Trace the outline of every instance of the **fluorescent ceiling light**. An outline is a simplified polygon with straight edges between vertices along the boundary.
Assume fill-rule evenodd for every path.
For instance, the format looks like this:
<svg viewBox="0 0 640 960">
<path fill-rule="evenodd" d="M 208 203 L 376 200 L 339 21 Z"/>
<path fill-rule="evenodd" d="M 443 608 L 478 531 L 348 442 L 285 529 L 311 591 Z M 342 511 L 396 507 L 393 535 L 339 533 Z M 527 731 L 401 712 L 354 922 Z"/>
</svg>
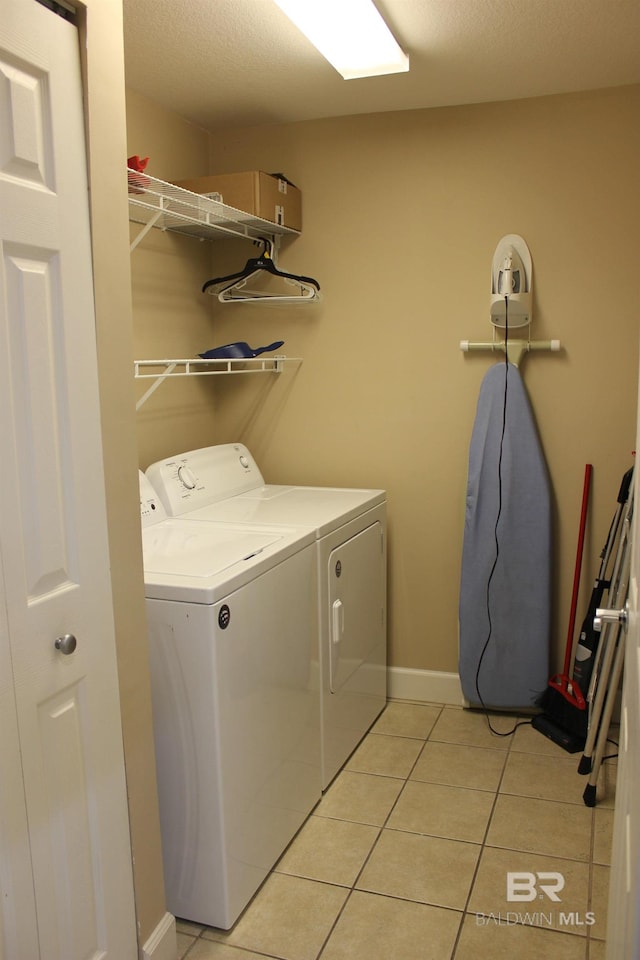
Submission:
<svg viewBox="0 0 640 960">
<path fill-rule="evenodd" d="M 371 0 L 273 0 L 345 79 L 350 79 L 409 71 L 409 58 L 400 48 L 383 19 Z"/>
</svg>

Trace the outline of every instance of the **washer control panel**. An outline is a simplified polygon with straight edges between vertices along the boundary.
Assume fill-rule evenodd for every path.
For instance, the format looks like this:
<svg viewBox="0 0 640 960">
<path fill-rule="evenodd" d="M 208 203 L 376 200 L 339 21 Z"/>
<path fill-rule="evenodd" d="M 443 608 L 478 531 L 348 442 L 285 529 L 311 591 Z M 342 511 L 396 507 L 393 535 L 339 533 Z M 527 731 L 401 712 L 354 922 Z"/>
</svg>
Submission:
<svg viewBox="0 0 640 960">
<path fill-rule="evenodd" d="M 140 509 L 141 518 L 141 522 L 143 529 L 166 519 L 166 511 L 156 492 L 153 488 L 149 480 L 141 470 L 139 473 Z"/>
<path fill-rule="evenodd" d="M 250 452 L 243 444 L 234 443 L 213 446 L 192 451 L 152 464 L 146 471 L 146 475 L 165 508 L 168 515 L 177 516 L 262 486 L 264 482 L 262 475 Z"/>
<path fill-rule="evenodd" d="M 197 480 L 193 472 L 186 463 L 184 463 L 177 467 L 177 476 L 179 481 L 186 490 L 192 490 L 196 488 L 197 484 Z"/>
</svg>

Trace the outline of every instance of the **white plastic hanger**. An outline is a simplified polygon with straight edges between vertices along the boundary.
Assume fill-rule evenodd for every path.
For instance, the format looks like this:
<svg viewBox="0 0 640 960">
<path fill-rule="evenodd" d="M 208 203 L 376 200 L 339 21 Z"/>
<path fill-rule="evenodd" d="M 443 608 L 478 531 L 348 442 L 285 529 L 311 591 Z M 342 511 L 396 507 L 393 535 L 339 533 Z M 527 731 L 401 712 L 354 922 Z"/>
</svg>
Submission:
<svg viewBox="0 0 640 960">
<path fill-rule="evenodd" d="M 203 285 L 202 290 L 218 296 L 218 300 L 223 303 L 236 302 L 252 302 L 307 303 L 320 301 L 320 285 L 315 279 L 282 271 L 277 268 L 273 259 L 271 242 L 264 238 L 258 238 L 265 248 L 259 257 L 249 259 L 242 270 L 230 275 L 209 280 Z M 284 293 L 280 284 L 277 289 L 272 288 L 266 289 L 264 281 L 270 282 L 272 278 L 277 278 L 285 283 Z M 263 288 L 257 288 L 253 284 L 257 281 L 263 280 Z M 291 287 L 291 292 L 286 291 L 286 286 Z"/>
</svg>

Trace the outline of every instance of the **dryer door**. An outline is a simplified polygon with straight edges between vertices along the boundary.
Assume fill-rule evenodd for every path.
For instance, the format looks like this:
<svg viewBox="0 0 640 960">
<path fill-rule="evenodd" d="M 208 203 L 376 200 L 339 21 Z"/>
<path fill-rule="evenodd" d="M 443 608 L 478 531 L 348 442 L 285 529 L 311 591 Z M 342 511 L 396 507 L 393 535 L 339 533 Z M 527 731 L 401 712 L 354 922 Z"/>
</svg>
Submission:
<svg viewBox="0 0 640 960">
<path fill-rule="evenodd" d="M 383 531 L 381 522 L 375 522 L 333 550 L 328 559 L 330 648 L 329 652 L 330 674 L 329 679 L 330 693 L 335 694 L 342 690 L 352 693 L 371 693 L 372 672 L 379 675 L 382 664 L 376 663 L 380 655 L 375 651 L 385 650 L 385 572 Z"/>
</svg>

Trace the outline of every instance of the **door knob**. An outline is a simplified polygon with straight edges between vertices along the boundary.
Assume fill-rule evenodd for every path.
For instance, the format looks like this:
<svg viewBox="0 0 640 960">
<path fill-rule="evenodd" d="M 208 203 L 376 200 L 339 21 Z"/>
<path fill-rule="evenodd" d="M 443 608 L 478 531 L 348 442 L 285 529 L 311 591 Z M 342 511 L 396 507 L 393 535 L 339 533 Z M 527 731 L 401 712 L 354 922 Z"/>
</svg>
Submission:
<svg viewBox="0 0 640 960">
<path fill-rule="evenodd" d="M 628 601 L 622 609 L 597 608 L 593 623 L 594 627 L 596 631 L 600 631 L 605 623 L 620 623 L 625 629 L 628 622 Z"/>
<path fill-rule="evenodd" d="M 56 649 L 65 655 L 71 654 L 75 651 L 77 644 L 76 637 L 72 634 L 66 634 L 57 638 L 56 639 L 54 644 Z"/>
</svg>

